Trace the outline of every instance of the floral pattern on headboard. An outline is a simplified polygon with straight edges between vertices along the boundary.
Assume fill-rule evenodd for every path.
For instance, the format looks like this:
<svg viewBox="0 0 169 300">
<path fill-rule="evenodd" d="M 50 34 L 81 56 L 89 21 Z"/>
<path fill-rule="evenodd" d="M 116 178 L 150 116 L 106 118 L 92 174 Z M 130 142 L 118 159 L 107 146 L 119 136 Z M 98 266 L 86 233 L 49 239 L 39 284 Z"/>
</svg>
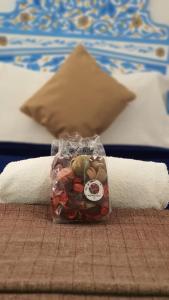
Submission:
<svg viewBox="0 0 169 300">
<path fill-rule="evenodd" d="M 83 43 L 87 48 L 96 58 L 101 67 L 110 73 L 115 70 L 121 72 L 127 72 L 151 70 L 167 73 L 169 64 L 169 27 L 160 24 L 156 24 L 151 18 L 148 7 L 149 0 L 10 0 L 15 2 L 15 8 L 10 12 L 0 12 L 0 60 L 13 63 L 17 65 L 22 66 L 36 70 L 55 71 L 60 65 L 65 58 L 78 43 Z"/>
</svg>

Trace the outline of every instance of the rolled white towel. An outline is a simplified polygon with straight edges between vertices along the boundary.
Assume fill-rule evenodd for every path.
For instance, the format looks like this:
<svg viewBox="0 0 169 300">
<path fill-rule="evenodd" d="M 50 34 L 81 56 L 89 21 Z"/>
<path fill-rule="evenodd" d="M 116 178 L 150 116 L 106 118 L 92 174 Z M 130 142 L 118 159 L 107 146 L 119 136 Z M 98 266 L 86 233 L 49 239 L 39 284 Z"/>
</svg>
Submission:
<svg viewBox="0 0 169 300">
<path fill-rule="evenodd" d="M 152 208 L 161 209 L 166 208 L 169 201 L 169 176 L 166 165 L 163 163 L 146 162 L 137 160 L 117 158 L 113 157 L 107 157 L 106 159 L 108 176 L 109 190 L 111 203 L 112 207 L 126 208 Z"/>
<path fill-rule="evenodd" d="M 111 207 L 130 208 L 149 208 L 162 209 L 167 206 L 169 199 L 169 176 L 166 165 L 162 163 L 147 162 L 129 159 L 106 157 L 106 161 L 108 174 L 108 178 Z M 11 163 L 7 165 L 0 177 L 0 203 L 43 203 L 45 204 L 50 202 L 50 190 L 51 186 L 50 179 L 50 170 L 53 159 L 53 157 L 39 157 L 41 158 L 30 159 Z"/>
<path fill-rule="evenodd" d="M 50 190 L 51 186 L 50 179 L 50 170 L 53 159 L 51 155 L 50 157 L 43 157 L 12 162 L 7 165 L 4 170 L 0 175 L 0 203 L 25 203 L 29 204 L 36 203 L 34 204 L 41 203 L 49 203 L 50 199 Z"/>
</svg>

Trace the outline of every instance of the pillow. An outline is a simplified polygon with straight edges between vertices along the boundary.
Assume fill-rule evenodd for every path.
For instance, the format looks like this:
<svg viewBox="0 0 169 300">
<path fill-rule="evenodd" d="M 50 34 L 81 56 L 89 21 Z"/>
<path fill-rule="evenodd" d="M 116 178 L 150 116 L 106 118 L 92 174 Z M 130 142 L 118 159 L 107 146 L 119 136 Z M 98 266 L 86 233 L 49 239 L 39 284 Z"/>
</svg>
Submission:
<svg viewBox="0 0 169 300">
<path fill-rule="evenodd" d="M 114 74 L 116 78 L 134 91 L 137 95 L 137 100 L 127 107 L 101 136 L 103 144 L 118 144 L 123 145 L 125 144 L 159 146 L 169 148 L 169 115 L 166 108 L 166 92 L 169 91 L 169 79 L 161 74 L 151 72 L 152 73 L 136 73 L 124 75 Z M 23 104 L 26 98 L 30 97 L 52 77 L 53 73 L 36 72 L 14 66 L 13 65 L 0 63 L 0 91 L 1 97 L 0 101 L 1 105 L 0 114 L 0 141 L 6 141 L 50 144 L 54 137 L 43 127 L 30 118 L 19 111 L 19 107 Z"/>
<path fill-rule="evenodd" d="M 51 134 L 44 128 L 46 127 L 41 126 L 32 119 L 20 112 L 19 108 L 24 103 L 25 99 L 29 97 L 39 89 L 53 74 L 40 73 L 28 70 L 14 66 L 13 65 L 0 63 L 0 102 L 1 106 L 0 113 L 0 141 L 9 142 L 20 142 L 43 143 L 51 143 L 53 138 Z"/>
<path fill-rule="evenodd" d="M 43 125 L 56 137 L 64 134 L 76 132 L 78 131 L 83 137 L 99 134 L 106 129 L 126 106 L 128 102 L 134 99 L 135 97 L 134 93 L 130 91 L 116 80 L 110 77 L 107 73 L 103 72 L 97 64 L 94 58 L 86 51 L 84 47 L 80 45 L 76 48 L 62 65 L 58 72 L 32 97 L 21 107 L 21 111 L 30 116 L 39 123 Z"/>
<path fill-rule="evenodd" d="M 167 113 L 166 100 L 166 95 L 169 90 L 169 79 L 161 74 L 151 72 L 149 73 L 139 73 L 124 75 L 113 75 L 121 82 L 126 84 L 128 88 L 132 89 L 137 95 L 137 99 L 133 103 L 131 107 L 127 107 L 125 111 L 121 113 L 119 117 L 115 121 L 102 135 L 102 141 L 106 144 L 114 144 L 143 145 L 156 146 L 169 147 L 169 114 Z"/>
</svg>

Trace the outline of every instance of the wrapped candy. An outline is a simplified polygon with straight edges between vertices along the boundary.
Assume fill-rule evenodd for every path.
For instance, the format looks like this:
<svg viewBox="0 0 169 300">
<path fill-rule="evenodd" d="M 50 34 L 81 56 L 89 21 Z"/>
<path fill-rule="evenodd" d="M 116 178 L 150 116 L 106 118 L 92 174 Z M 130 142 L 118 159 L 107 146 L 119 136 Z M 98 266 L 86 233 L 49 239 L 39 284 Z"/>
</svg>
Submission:
<svg viewBox="0 0 169 300">
<path fill-rule="evenodd" d="M 52 149 L 52 154 L 56 154 L 53 161 L 51 173 L 52 185 L 51 199 L 52 215 L 54 221 L 73 221 L 88 222 L 99 221 L 105 218 L 110 213 L 108 181 L 106 165 L 104 157 L 105 153 L 103 146 L 100 141 L 100 137 L 96 136 L 91 138 L 82 138 L 76 134 L 74 137 L 59 139 L 58 148 L 54 142 Z M 55 152 L 57 147 L 57 153 Z"/>
</svg>

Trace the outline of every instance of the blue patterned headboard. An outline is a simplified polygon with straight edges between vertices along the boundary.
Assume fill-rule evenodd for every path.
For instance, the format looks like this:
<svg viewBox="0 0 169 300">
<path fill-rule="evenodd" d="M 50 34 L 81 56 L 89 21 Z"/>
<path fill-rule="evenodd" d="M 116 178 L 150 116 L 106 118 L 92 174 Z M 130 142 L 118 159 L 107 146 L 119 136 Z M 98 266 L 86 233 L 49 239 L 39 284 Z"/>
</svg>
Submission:
<svg viewBox="0 0 169 300">
<path fill-rule="evenodd" d="M 169 72 L 169 27 L 160 24 L 156 24 L 151 18 L 148 8 L 148 0 L 11 0 L 13 3 L 13 10 L 6 12 L 0 12 L 0 61 L 12 62 L 17 65 L 22 66 L 36 70 L 52 71 L 56 70 L 75 45 L 82 42 L 94 56 L 104 69 L 110 72 L 117 70 L 123 72 L 127 72 L 153 70 L 161 72 L 165 74 Z"/>
</svg>

